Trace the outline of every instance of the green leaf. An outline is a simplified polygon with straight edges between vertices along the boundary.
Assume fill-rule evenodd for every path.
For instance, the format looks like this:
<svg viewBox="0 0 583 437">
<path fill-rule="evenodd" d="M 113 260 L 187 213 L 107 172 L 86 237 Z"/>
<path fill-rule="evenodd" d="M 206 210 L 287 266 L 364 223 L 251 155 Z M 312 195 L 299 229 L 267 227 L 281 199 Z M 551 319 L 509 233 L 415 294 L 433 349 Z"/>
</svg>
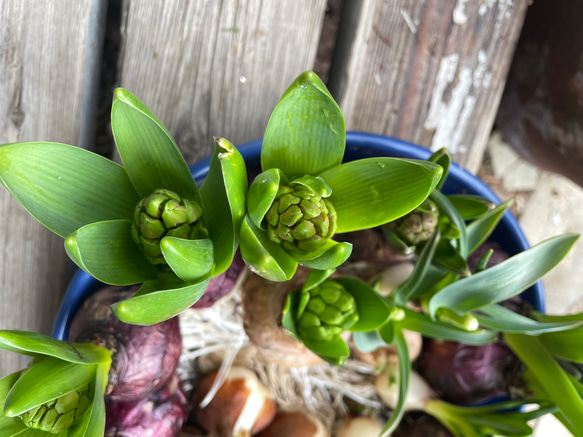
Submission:
<svg viewBox="0 0 583 437">
<path fill-rule="evenodd" d="M 383 341 L 388 345 L 392 344 L 394 342 L 395 330 L 396 332 L 395 323 L 391 320 L 389 320 L 389 321 L 380 327 L 378 328 L 378 332 Z"/>
<path fill-rule="evenodd" d="M 334 278 L 334 280 L 344 286 L 347 292 L 351 294 L 355 300 L 359 316 L 358 321 L 348 329 L 353 332 L 360 331 L 368 331 L 376 329 L 387 321 L 390 317 L 392 308 L 379 294 L 366 284 L 359 280 L 351 278 L 341 277 L 343 278 Z"/>
<path fill-rule="evenodd" d="M 394 329 L 394 342 L 396 347 L 399 360 L 399 397 L 396 405 L 389 419 L 382 429 L 381 434 L 383 436 L 390 436 L 400 423 L 405 411 L 405 407 L 409 384 L 409 379 L 412 367 L 408 351 L 407 343 L 401 329 Z"/>
<path fill-rule="evenodd" d="M 5 437 L 10 437 L 15 436 L 27 429 L 27 428 L 23 421 L 18 417 L 6 417 L 4 414 L 4 402 L 10 390 L 21 375 L 22 371 L 18 371 L 0 379 L 0 436 Z"/>
<path fill-rule="evenodd" d="M 330 277 L 335 271 L 335 269 L 328 269 L 326 270 L 312 270 L 308 275 L 301 290 L 303 292 L 307 292 L 312 289 L 319 285 Z"/>
<path fill-rule="evenodd" d="M 116 145 L 129 177 L 141 199 L 148 196 L 155 190 L 161 188 L 170 190 L 175 192 L 184 198 L 202 203 L 197 187 L 186 162 L 168 131 L 157 117 L 136 97 L 125 89 L 119 88 L 115 92 L 111 114 L 111 124 Z"/>
<path fill-rule="evenodd" d="M 462 258 L 466 259 L 468 255 L 468 246 L 465 222 L 459 213 L 451 203 L 447 197 L 438 191 L 433 191 L 430 196 L 430 199 L 436 203 L 441 213 L 443 213 L 450 221 L 453 226 L 459 230 L 459 245 L 458 249 Z M 445 233 L 442 229 L 442 237 L 445 238 Z"/>
<path fill-rule="evenodd" d="M 561 261 L 578 238 L 578 235 L 569 234 L 549 239 L 494 266 L 465 279 L 456 282 L 444 288 L 434 295 L 429 304 L 429 312 L 433 316 L 439 307 L 447 307 L 459 314 L 476 310 L 483 306 L 508 299 L 518 294 L 537 281 Z"/>
<path fill-rule="evenodd" d="M 540 336 L 540 341 L 549 352 L 554 356 L 560 359 L 581 363 L 583 363 L 583 350 L 579 347 L 574 345 L 583 345 L 583 328 L 579 327 L 578 328 L 560 332 L 553 332 L 546 333 Z M 578 323 L 565 321 L 564 323 Z"/>
<path fill-rule="evenodd" d="M 421 293 L 424 289 L 420 289 L 423 279 L 430 275 L 430 268 L 433 257 L 439 241 L 440 241 L 440 231 L 438 227 L 435 233 L 425 245 L 422 250 L 416 262 L 412 273 L 405 283 L 395 289 L 393 292 L 395 303 L 399 306 L 404 306 L 413 296 Z"/>
<path fill-rule="evenodd" d="M 138 292 L 131 298 L 115 303 L 111 307 L 117 318 L 126 323 L 141 325 L 150 325 L 162 322 L 171 318 L 190 307 L 200 299 L 204 293 L 210 280 L 210 275 L 200 282 L 192 284 L 183 284 L 182 286 L 164 289 L 168 284 L 162 281 L 151 281 L 144 283 Z"/>
<path fill-rule="evenodd" d="M 487 344 L 496 340 L 496 333 L 492 331 L 484 330 L 469 331 L 458 328 L 446 323 L 432 319 L 425 315 L 408 309 L 404 309 L 406 316 L 399 323 L 402 328 L 417 332 L 426 337 L 458 342 L 477 346 Z"/>
<path fill-rule="evenodd" d="M 258 175 L 250 185 L 247 197 L 247 208 L 249 217 L 256 227 L 265 230 L 262 222 L 265 215 L 273 203 L 278 191 L 280 184 L 286 185 L 286 177 L 279 169 L 273 168 L 265 171 Z"/>
<path fill-rule="evenodd" d="M 366 332 L 354 332 L 352 337 L 356 348 L 360 351 L 364 353 L 370 353 L 376 350 L 377 348 L 386 346 L 386 342 L 379 334 L 378 330 L 373 330 Z"/>
<path fill-rule="evenodd" d="M 102 363 L 107 364 L 111 364 L 111 352 L 104 348 L 90 343 L 70 343 L 32 332 L 9 330 L 0 331 L 0 349 L 2 349 L 25 355 L 34 356 L 46 355 L 64 360 L 69 362 L 83 364 L 97 364 Z"/>
<path fill-rule="evenodd" d="M 476 264 L 475 269 L 475 273 L 478 273 L 486 269 L 491 256 L 494 252 L 493 249 L 489 249 L 482 255 Z"/>
<path fill-rule="evenodd" d="M 345 126 L 341 110 L 316 74 L 308 71 L 301 74 L 287 90 L 275 108 L 269 120 L 264 137 L 261 154 L 262 169 L 279 168 L 290 178 L 301 177 L 305 175 L 316 175 L 341 163 L 345 146 Z"/>
<path fill-rule="evenodd" d="M 27 370 L 12 387 L 5 401 L 5 415 L 12 417 L 20 415 L 29 410 L 42 404 L 57 398 L 65 394 L 83 387 L 95 379 L 96 365 L 86 365 L 68 362 L 52 357 L 45 357 Z"/>
<path fill-rule="evenodd" d="M 329 198 L 337 213 L 337 232 L 341 233 L 374 227 L 396 219 L 406 214 L 421 204 L 432 191 L 441 178 L 442 168 L 433 163 L 395 158 L 369 158 L 346 163 L 328 170 L 320 175 L 332 189 L 332 194 Z"/>
<path fill-rule="evenodd" d="M 147 260 L 131 236 L 132 220 L 115 220 L 93 223 L 81 228 L 66 238 L 65 243 L 66 250 L 71 259 L 81 268 L 94 277 L 102 282 L 115 285 L 129 285 L 156 278 L 155 268 Z"/>
<path fill-rule="evenodd" d="M 440 190 L 444 183 L 447 177 L 451 163 L 451 158 L 446 148 L 442 148 L 434 153 L 428 158 L 428 161 L 433 162 L 439 165 L 443 168 L 443 176 L 438 184 L 435 189 Z"/>
<path fill-rule="evenodd" d="M 583 322 L 541 323 L 523 316 L 496 304 L 481 307 L 480 312 L 484 314 L 474 313 L 481 326 L 485 328 L 503 332 L 521 333 L 531 335 L 537 335 L 549 332 L 562 331 L 569 330 L 579 325 Z"/>
<path fill-rule="evenodd" d="M 228 140 L 217 137 L 215 151 L 210 163 L 208 175 L 201 187 L 200 191 L 205 207 L 207 227 L 215 248 L 215 258 L 216 266 L 214 272 L 215 276 L 222 273 L 230 266 L 239 243 L 239 234 L 246 209 L 247 175 L 245 163 L 240 153 Z"/>
<path fill-rule="evenodd" d="M 340 243 L 332 240 L 330 240 L 320 249 L 325 249 L 321 254 L 319 249 L 310 254 L 305 254 L 298 251 L 294 251 L 286 250 L 287 253 L 296 261 L 309 268 L 321 270 L 335 269 L 341 265 L 350 257 L 352 250 L 352 244 L 345 242 Z M 314 258 L 311 257 L 315 252 L 319 255 Z"/>
<path fill-rule="evenodd" d="M 467 262 L 457 249 L 453 246 L 451 240 L 445 239 L 441 239 L 438 243 L 436 251 L 432 261 L 434 265 L 443 270 L 450 273 L 453 273 L 460 276 L 470 276 L 471 273 L 468 266 Z"/>
<path fill-rule="evenodd" d="M 508 200 L 487 213 L 467 226 L 467 232 L 469 255 L 477 249 L 486 241 L 494 230 L 504 214 L 512 204 L 512 200 Z"/>
<path fill-rule="evenodd" d="M 492 202 L 480 196 L 475 195 L 453 194 L 447 196 L 450 202 L 464 220 L 471 220 L 476 219 L 487 213 L 489 211 L 494 208 L 495 204 Z"/>
<path fill-rule="evenodd" d="M 139 199 L 124 169 L 111 161 L 86 150 L 62 144 L 61 143 L 18 143 L 0 146 L 0 181 L 24 208 L 41 223 L 49 229 L 62 237 L 66 237 L 78 228 L 93 222 L 107 220 L 132 217 L 134 209 Z"/>
<path fill-rule="evenodd" d="M 309 339 L 302 339 L 303 342 L 310 350 L 323 359 L 333 365 L 342 365 L 348 356 L 350 352 L 348 347 L 344 340 L 340 336 L 336 336 L 331 339 L 326 341 L 320 341 Z"/>
<path fill-rule="evenodd" d="M 161 249 L 165 259 L 168 264 L 177 276 L 186 282 L 194 283 L 198 281 L 209 274 L 213 268 L 214 260 L 214 248 L 212 239 L 187 240 L 174 237 L 164 237 L 161 242 Z"/>
<path fill-rule="evenodd" d="M 520 334 L 504 334 L 504 339 L 513 351 L 527 367 L 537 382 L 545 391 L 571 425 L 570 429 L 577 430 L 577 436 L 583 436 L 583 400 L 564 371 L 537 337 Z"/>
<path fill-rule="evenodd" d="M 332 191 L 331 189 L 321 177 L 315 177 L 308 175 L 295 179 L 289 183 L 290 186 L 301 185 L 310 189 L 320 196 L 326 198 L 330 196 Z"/>
<path fill-rule="evenodd" d="M 105 430 L 105 404 L 104 400 L 105 390 L 108 380 L 108 369 L 101 365 L 97 371 L 96 383 L 93 398 L 93 402 L 84 417 L 82 421 L 71 427 L 68 431 L 67 437 L 103 437 Z"/>
<path fill-rule="evenodd" d="M 290 257 L 279 244 L 272 242 L 267 235 L 267 234 L 255 226 L 247 214 L 243 222 L 240 237 L 240 250 L 242 258 L 253 272 L 269 280 L 279 282 L 286 281 L 292 278 L 297 268 L 297 262 Z"/>
</svg>

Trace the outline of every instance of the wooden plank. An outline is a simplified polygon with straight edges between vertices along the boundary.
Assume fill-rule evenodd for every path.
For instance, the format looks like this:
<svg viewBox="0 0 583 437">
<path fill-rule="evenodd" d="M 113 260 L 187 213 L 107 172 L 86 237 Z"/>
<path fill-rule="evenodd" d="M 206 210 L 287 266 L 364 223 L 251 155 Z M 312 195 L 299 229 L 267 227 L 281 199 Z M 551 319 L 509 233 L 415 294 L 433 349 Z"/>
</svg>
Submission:
<svg viewBox="0 0 583 437">
<path fill-rule="evenodd" d="M 160 0 L 132 0 L 125 3 L 125 23 L 122 29 L 125 40 L 121 73 L 121 85 L 136 94 L 157 114 L 173 135 L 190 163 L 210 155 L 213 148 L 213 136 L 222 136 L 237 144 L 262 137 L 269 117 L 281 94 L 299 73 L 313 67 L 326 5 L 326 0 L 280 0 L 276 2 L 256 0 L 239 0 L 172 2 Z"/>
<path fill-rule="evenodd" d="M 354 36 L 344 71 L 339 72 L 341 78 L 333 89 L 339 95 L 349 129 L 372 132 L 401 138 L 436 150 L 447 146 L 457 162 L 474 172 L 478 169 L 496 112 L 517 38 L 522 25 L 529 0 L 472 0 L 371 0 L 361 2 L 360 15 L 353 30 Z"/>
<path fill-rule="evenodd" d="M 85 73 L 87 30 L 96 2 L 45 1 L 27 0 L 0 0 L 0 114 L 0 143 L 44 140 L 75 144 L 80 130 L 82 92 Z M 62 239 L 53 235 L 28 215 L 4 188 L 0 186 L 0 329 L 24 329 L 50 334 L 59 304 L 66 285 L 65 271 L 66 259 Z M 0 351 L 0 377 L 23 367 L 28 359 Z"/>
</svg>

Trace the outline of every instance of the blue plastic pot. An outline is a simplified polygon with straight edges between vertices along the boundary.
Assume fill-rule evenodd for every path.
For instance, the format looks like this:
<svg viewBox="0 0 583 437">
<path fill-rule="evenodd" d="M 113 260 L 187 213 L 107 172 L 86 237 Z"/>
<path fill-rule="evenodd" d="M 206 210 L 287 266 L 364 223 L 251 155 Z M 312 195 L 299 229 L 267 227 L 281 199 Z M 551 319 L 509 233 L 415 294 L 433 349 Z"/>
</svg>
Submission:
<svg viewBox="0 0 583 437">
<path fill-rule="evenodd" d="M 432 154 L 429 150 L 401 140 L 377 135 L 354 132 L 348 132 L 346 139 L 345 161 L 371 157 L 391 157 L 421 159 L 425 160 Z M 105 285 L 79 269 L 70 284 L 59 312 L 53 333 L 53 337 L 66 340 L 71 319 L 83 301 L 93 293 Z M 447 194 L 456 193 L 472 194 L 481 196 L 498 204 L 500 200 L 489 187 L 473 175 L 456 164 L 451 165 L 448 176 L 442 191 Z M 516 220 L 511 213 L 507 211 L 490 239 L 501 245 L 502 249 L 513 255 L 530 248 L 528 243 Z M 248 169 L 259 168 L 260 162 L 261 139 L 240 146 L 239 149 L 246 162 Z M 534 306 L 536 310 L 544 312 L 544 292 L 540 281 L 523 293 L 523 298 Z M 209 167 L 210 157 L 191 166 L 191 170 L 194 178 L 200 184 L 205 178 Z"/>
</svg>

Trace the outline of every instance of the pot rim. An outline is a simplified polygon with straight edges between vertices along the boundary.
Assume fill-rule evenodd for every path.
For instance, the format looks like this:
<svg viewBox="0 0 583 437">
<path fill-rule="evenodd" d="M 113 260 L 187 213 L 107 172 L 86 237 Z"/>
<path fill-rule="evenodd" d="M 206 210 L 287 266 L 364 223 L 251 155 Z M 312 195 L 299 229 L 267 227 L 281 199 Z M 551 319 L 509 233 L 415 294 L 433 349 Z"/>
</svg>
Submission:
<svg viewBox="0 0 583 437">
<path fill-rule="evenodd" d="M 425 160 L 432 154 L 430 150 L 406 141 L 380 135 L 360 132 L 347 131 L 346 136 L 346 147 L 344 161 L 360 158 L 384 156 Z M 83 297 L 96 291 L 104 285 L 85 272 L 79 269 L 75 274 L 68 287 L 58 314 L 52 334 L 54 338 L 66 340 L 71 319 L 79 307 Z M 452 162 L 449 170 L 448 177 L 443 187 L 443 191 L 447 194 L 454 192 L 479 195 L 497 204 L 501 202 L 497 195 L 481 180 L 457 164 Z M 503 245 L 504 249 L 512 255 L 529 248 L 530 246 L 516 219 L 511 212 L 507 210 L 492 236 L 493 240 Z M 237 147 L 249 168 L 259 164 L 262 139 L 243 144 Z M 539 281 L 522 293 L 522 297 L 530 303 L 539 312 L 545 312 L 545 302 L 542 282 Z M 190 166 L 192 175 L 199 185 L 207 174 L 211 158 L 209 157 Z"/>
</svg>

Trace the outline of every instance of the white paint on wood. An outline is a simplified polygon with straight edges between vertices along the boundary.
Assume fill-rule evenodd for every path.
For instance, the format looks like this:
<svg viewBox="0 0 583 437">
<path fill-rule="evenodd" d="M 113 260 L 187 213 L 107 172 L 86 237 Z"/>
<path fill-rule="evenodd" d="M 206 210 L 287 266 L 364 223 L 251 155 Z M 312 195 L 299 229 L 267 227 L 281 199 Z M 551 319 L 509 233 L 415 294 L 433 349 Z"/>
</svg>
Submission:
<svg viewBox="0 0 583 437">
<path fill-rule="evenodd" d="M 416 34 L 417 32 L 418 21 L 414 21 L 407 10 L 401 8 L 400 11 L 401 15 L 403 18 L 408 27 L 413 34 Z"/>
<path fill-rule="evenodd" d="M 453 11 L 452 18 L 454 23 L 459 25 L 463 25 L 467 23 L 468 19 L 468 18 L 465 12 L 465 4 L 469 1 L 467 0 L 458 0 L 456 4 L 456 6 Z"/>
<path fill-rule="evenodd" d="M 434 87 L 429 111 L 423 127 L 434 132 L 430 146 L 431 150 L 438 150 L 443 147 L 447 147 L 450 153 L 463 153 L 467 152 L 469 145 L 462 143 L 465 132 L 472 120 L 472 116 L 476 103 L 476 94 L 479 88 L 487 88 L 490 83 L 489 66 L 488 57 L 484 51 L 480 50 L 477 57 L 477 64 L 474 69 L 459 65 L 459 54 L 448 55 L 441 60 Z"/>
</svg>

